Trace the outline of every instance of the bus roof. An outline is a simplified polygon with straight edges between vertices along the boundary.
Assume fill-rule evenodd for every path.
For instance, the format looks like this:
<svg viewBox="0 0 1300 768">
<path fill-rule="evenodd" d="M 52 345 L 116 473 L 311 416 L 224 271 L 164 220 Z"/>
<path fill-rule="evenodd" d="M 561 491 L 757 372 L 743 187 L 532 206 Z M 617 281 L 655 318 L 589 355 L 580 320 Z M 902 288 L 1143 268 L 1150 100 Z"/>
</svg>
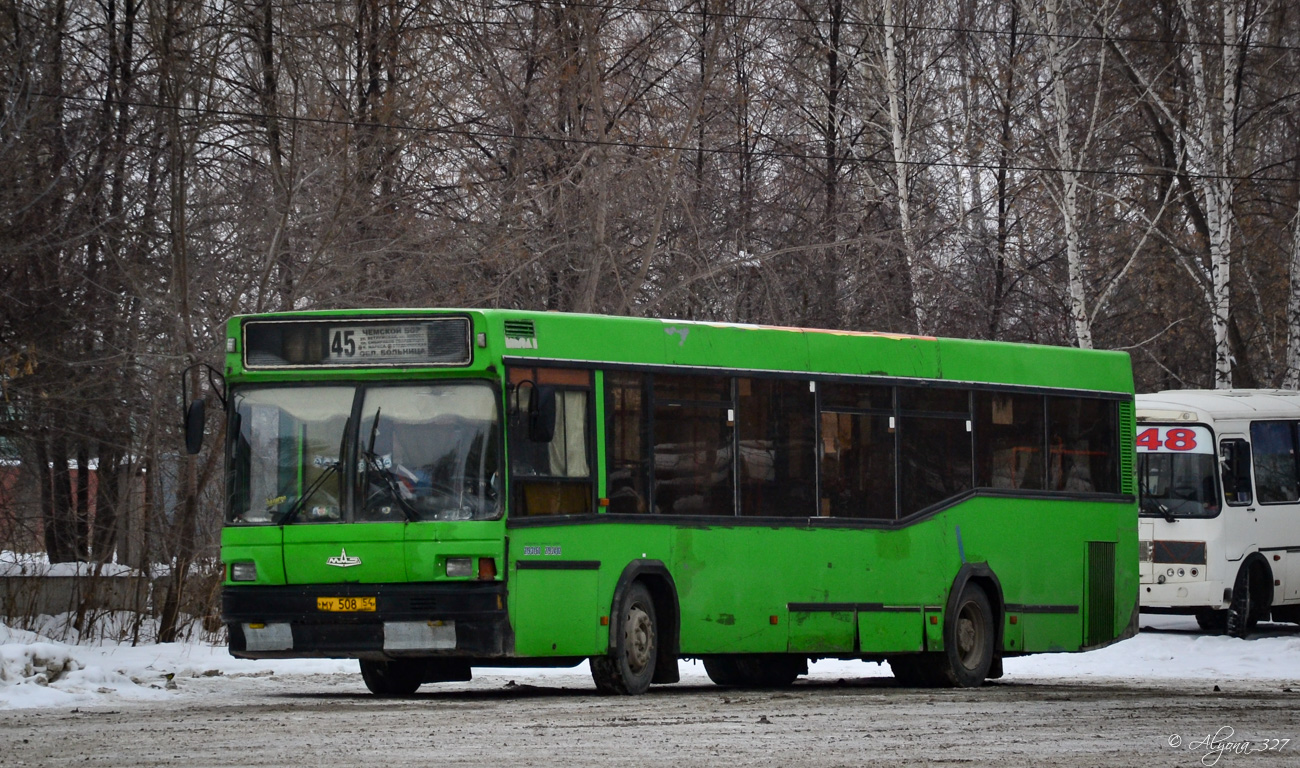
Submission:
<svg viewBox="0 0 1300 768">
<path fill-rule="evenodd" d="M 1170 390 L 1154 393 L 1136 395 L 1137 414 L 1139 421 L 1218 421 L 1234 419 L 1300 419 L 1300 392 L 1276 389 L 1222 389 L 1218 390 Z"/>
<path fill-rule="evenodd" d="M 373 309 L 310 311 L 231 318 L 230 333 L 235 337 L 246 320 L 341 320 L 347 318 L 387 318 L 457 314 L 471 316 L 476 332 L 485 332 L 493 354 L 514 360 L 527 359 L 613 365 L 681 366 L 743 370 L 797 372 L 932 379 L 1132 394 L 1134 390 L 1128 353 L 1038 345 L 869 332 L 763 326 L 732 323 L 620 317 L 584 314 L 496 309 Z"/>
</svg>

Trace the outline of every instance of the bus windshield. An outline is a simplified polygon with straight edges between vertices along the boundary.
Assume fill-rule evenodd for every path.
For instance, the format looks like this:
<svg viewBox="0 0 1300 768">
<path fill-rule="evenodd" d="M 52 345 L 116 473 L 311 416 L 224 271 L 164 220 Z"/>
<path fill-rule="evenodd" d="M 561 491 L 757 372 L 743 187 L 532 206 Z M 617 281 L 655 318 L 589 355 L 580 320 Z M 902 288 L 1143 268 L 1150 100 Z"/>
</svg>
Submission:
<svg viewBox="0 0 1300 768">
<path fill-rule="evenodd" d="M 1170 518 L 1187 517 L 1215 517 L 1220 510 L 1215 479 L 1217 467 L 1216 455 L 1204 453 L 1139 453 L 1138 458 L 1140 512 L 1141 516 Z"/>
<path fill-rule="evenodd" d="M 261 388 L 236 392 L 232 428 L 229 523 L 268 524 L 490 519 L 499 516 L 499 418 L 494 390 L 487 385 L 461 382 L 368 387 L 338 386 Z M 360 418 L 353 421 L 354 404 L 359 397 Z"/>
</svg>

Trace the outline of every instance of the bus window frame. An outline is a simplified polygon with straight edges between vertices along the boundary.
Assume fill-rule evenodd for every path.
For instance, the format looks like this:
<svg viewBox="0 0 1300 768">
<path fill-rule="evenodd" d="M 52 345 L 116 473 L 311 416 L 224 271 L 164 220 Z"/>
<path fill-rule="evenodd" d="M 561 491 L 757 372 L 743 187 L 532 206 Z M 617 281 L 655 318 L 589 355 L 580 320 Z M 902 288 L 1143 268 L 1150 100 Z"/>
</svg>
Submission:
<svg viewBox="0 0 1300 768">
<path fill-rule="evenodd" d="M 1220 469 L 1216 482 L 1219 486 L 1221 495 L 1225 506 L 1240 507 L 1247 507 L 1253 505 L 1257 498 L 1254 486 L 1254 474 L 1253 445 L 1247 436 L 1230 436 L 1220 437 L 1216 436 Z M 1246 501 L 1227 501 L 1226 496 L 1226 487 L 1222 483 L 1222 475 L 1227 471 L 1227 460 L 1224 456 L 1224 450 L 1230 443 L 1239 446 L 1244 446 L 1248 463 L 1245 479 L 1249 486 L 1250 498 Z M 1234 473 L 1240 481 L 1240 475 L 1239 470 Z M 1211 434 L 1215 432 L 1210 428 Z"/>
<path fill-rule="evenodd" d="M 1277 506 L 1300 505 L 1300 446 L 1296 446 L 1300 438 L 1300 421 L 1293 419 L 1268 419 L 1249 420 L 1248 430 L 1251 453 L 1251 473 L 1254 495 L 1254 502 L 1264 506 Z M 1253 429 L 1256 424 L 1278 424 L 1287 424 L 1290 432 L 1293 481 L 1296 486 L 1296 499 L 1276 501 L 1263 501 L 1259 492 L 1260 485 L 1257 474 L 1259 464 Z"/>
<path fill-rule="evenodd" d="M 502 418 L 505 450 L 505 464 L 508 487 L 506 517 L 522 520 L 564 516 L 578 516 L 596 514 L 603 511 L 599 504 L 599 464 L 597 460 L 596 411 L 597 388 L 595 370 L 587 366 L 542 362 L 525 361 L 507 363 L 503 377 L 503 394 L 506 410 Z M 524 383 L 552 388 L 558 397 L 565 392 L 582 392 L 586 393 L 584 446 L 588 471 L 586 477 L 573 477 L 549 475 L 516 476 L 514 462 L 510 455 L 510 446 L 517 440 L 528 440 L 527 424 L 516 424 L 516 413 L 510 409 L 516 405 L 515 390 Z M 576 485 L 585 484 L 589 486 L 588 511 L 569 515 L 527 514 L 522 497 L 524 486 L 516 484 L 520 477 L 561 485 Z M 558 372 L 564 374 L 579 372 L 586 374 L 586 385 L 547 380 L 542 371 Z M 513 372 L 521 372 L 522 378 L 517 382 L 512 381 Z"/>
</svg>

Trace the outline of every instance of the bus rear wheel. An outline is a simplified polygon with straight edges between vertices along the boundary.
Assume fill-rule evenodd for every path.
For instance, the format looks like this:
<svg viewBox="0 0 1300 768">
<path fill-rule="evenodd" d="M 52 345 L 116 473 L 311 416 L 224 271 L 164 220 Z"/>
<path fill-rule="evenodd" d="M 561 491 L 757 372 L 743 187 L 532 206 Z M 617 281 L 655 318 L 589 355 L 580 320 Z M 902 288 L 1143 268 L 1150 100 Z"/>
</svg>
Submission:
<svg viewBox="0 0 1300 768">
<path fill-rule="evenodd" d="M 739 687 L 785 687 L 790 685 L 801 675 L 807 673 L 807 661 L 806 657 L 781 654 L 710 655 L 702 659 L 707 676 L 717 685 Z"/>
<path fill-rule="evenodd" d="M 646 692 L 654 676 L 659 639 L 656 613 L 650 591 L 640 582 L 634 582 L 628 589 L 613 613 L 617 635 L 608 655 L 590 658 L 591 672 L 598 691 L 607 694 L 636 695 Z"/>
<path fill-rule="evenodd" d="M 362 659 L 360 663 L 361 673 L 366 686 L 372 694 L 384 696 L 408 696 L 416 692 L 422 683 L 422 668 L 419 662 L 406 660 L 374 661 Z"/>
<path fill-rule="evenodd" d="M 957 687 L 979 687 L 987 677 L 992 664 L 996 634 L 992 607 L 984 590 L 977 584 L 968 582 L 962 589 L 953 614 L 945 624 L 944 635 L 945 650 L 940 656 L 940 666 L 935 677 L 941 685 Z"/>
</svg>

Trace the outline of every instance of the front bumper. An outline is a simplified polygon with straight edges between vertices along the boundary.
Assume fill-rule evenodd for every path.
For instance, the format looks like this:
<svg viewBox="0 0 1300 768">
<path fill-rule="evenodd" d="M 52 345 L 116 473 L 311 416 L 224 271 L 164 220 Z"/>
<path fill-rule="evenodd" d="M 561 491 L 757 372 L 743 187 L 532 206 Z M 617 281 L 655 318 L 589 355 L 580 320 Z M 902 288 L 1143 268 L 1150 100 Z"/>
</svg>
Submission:
<svg viewBox="0 0 1300 768">
<path fill-rule="evenodd" d="M 223 621 L 228 625 L 230 654 L 240 658 L 294 658 L 311 657 L 389 659 L 433 656 L 475 658 L 503 658 L 512 654 L 514 642 L 506 610 L 506 590 L 503 582 L 463 582 L 439 584 L 345 584 L 290 586 L 226 586 L 223 590 Z M 376 611 L 340 613 L 317 609 L 317 597 L 376 597 Z"/>
<path fill-rule="evenodd" d="M 1225 593 L 1224 585 L 1216 581 L 1190 581 L 1160 584 L 1145 582 L 1140 585 L 1140 602 L 1143 609 L 1189 609 L 1219 609 L 1226 608 L 1230 599 L 1230 593 Z"/>
</svg>

